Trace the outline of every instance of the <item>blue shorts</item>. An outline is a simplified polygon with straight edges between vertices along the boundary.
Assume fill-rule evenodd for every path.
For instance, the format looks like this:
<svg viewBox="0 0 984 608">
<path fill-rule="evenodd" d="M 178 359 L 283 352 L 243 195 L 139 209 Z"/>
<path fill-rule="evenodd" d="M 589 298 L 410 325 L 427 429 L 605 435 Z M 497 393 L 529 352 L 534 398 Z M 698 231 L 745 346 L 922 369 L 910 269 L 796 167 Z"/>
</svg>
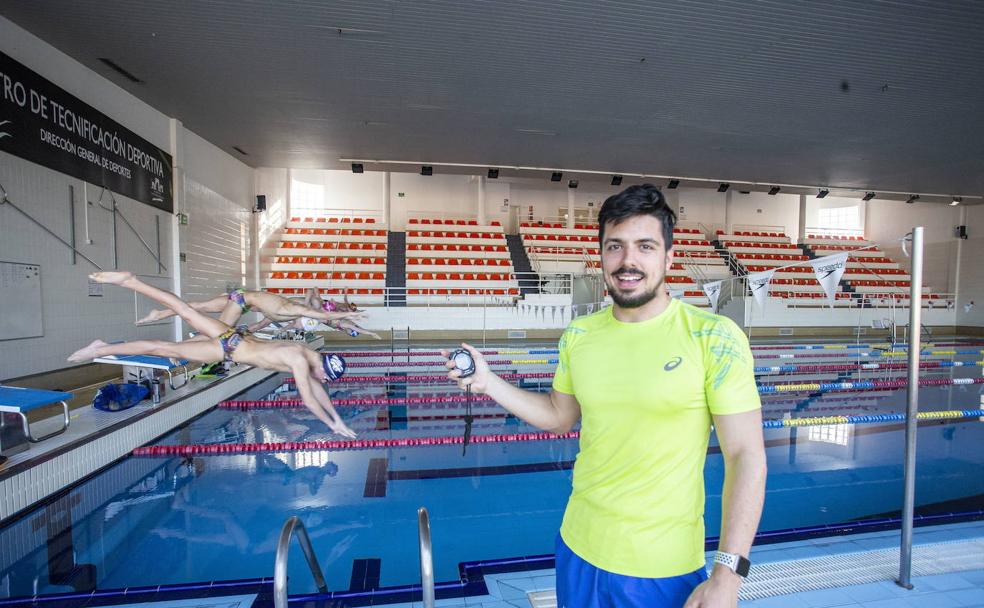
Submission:
<svg viewBox="0 0 984 608">
<path fill-rule="evenodd" d="M 704 566 L 685 575 L 663 578 L 641 578 L 610 573 L 593 566 L 575 554 L 564 542 L 558 533 L 556 544 L 556 585 L 558 608 L 679 608 L 683 606 L 693 590 L 708 577 Z"/>
</svg>

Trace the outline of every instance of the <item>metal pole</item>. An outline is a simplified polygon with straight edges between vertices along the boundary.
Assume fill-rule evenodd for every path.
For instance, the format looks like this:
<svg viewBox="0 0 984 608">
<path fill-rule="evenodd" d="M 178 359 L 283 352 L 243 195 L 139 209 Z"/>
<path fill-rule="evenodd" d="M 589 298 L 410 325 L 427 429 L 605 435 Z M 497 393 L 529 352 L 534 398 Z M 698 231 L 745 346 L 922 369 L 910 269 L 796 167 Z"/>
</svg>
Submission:
<svg viewBox="0 0 984 608">
<path fill-rule="evenodd" d="M 323 574 L 314 552 L 307 532 L 303 524 L 297 516 L 291 516 L 284 524 L 278 541 L 275 559 L 274 584 L 274 600 L 275 608 L 288 608 L 288 586 L 287 568 L 290 538 L 296 534 L 303 553 L 310 569 L 316 585 L 320 593 L 327 593 L 327 589 Z"/>
<path fill-rule="evenodd" d="M 118 241 L 117 222 L 117 205 L 114 198 L 112 201 L 112 208 L 113 220 L 112 224 L 113 230 L 113 247 L 114 265 L 114 269 L 119 269 Z"/>
<path fill-rule="evenodd" d="M 77 265 L 76 244 L 75 212 L 74 191 L 74 186 L 70 185 L 69 188 L 69 200 L 70 222 L 70 237 L 71 259 L 71 265 Z"/>
<path fill-rule="evenodd" d="M 161 262 L 161 245 L 160 222 L 160 215 L 155 214 L 156 238 L 157 253 L 156 260 L 158 263 L 158 269 L 157 273 L 160 274 L 163 266 Z"/>
<path fill-rule="evenodd" d="M 418 522 L 420 566 L 423 608 L 435 608 L 435 595 L 432 548 L 428 513 L 426 508 L 420 507 L 418 511 Z"/>
<path fill-rule="evenodd" d="M 914 508 L 917 425 L 921 337 L 921 333 L 918 329 L 921 325 L 921 304 L 923 253 L 923 227 L 914 227 L 912 233 L 912 248 L 910 282 L 910 304 L 908 347 L 908 380 L 904 470 L 904 499 L 902 511 L 902 524 L 899 577 L 897 584 L 907 589 L 911 589 L 912 540 Z"/>
<path fill-rule="evenodd" d="M 18 207 L 6 197 L 6 192 L 0 193 L 0 205 L 8 205 L 61 243 L 74 251 L 78 256 L 83 258 L 91 264 L 97 269 L 103 271 L 102 267 L 97 264 L 87 256 L 76 249 L 68 242 L 63 239 L 51 230 L 34 218 Z"/>
</svg>

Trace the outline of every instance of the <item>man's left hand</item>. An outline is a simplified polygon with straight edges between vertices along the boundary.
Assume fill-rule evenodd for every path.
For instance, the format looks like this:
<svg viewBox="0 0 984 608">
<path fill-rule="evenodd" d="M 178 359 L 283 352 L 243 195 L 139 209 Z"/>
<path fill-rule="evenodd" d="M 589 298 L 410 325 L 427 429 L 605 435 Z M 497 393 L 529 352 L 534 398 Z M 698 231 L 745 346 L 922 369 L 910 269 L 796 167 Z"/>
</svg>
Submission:
<svg viewBox="0 0 984 608">
<path fill-rule="evenodd" d="M 729 570 L 718 566 L 709 578 L 694 589 L 683 608 L 736 608 L 738 601 L 738 593 L 741 581 L 741 577 Z"/>
</svg>

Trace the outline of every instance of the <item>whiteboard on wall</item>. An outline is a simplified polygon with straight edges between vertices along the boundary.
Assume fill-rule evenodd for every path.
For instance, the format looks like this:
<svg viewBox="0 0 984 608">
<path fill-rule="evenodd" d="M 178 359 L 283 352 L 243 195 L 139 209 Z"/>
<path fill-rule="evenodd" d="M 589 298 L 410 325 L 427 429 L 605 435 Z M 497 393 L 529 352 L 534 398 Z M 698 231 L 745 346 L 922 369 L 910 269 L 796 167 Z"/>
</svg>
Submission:
<svg viewBox="0 0 984 608">
<path fill-rule="evenodd" d="M 0 262 L 0 340 L 5 340 L 43 336 L 42 300 L 41 293 L 41 266 L 36 264 Z"/>
</svg>

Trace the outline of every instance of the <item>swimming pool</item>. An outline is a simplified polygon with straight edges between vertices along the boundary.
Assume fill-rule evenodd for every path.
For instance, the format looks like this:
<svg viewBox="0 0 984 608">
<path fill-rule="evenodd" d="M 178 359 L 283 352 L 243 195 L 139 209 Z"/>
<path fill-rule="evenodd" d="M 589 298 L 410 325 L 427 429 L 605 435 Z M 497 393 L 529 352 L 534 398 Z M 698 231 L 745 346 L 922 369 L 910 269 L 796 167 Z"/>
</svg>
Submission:
<svg viewBox="0 0 984 608">
<path fill-rule="evenodd" d="M 360 591 L 410 585 L 420 580 L 416 554 L 416 508 L 424 505 L 430 510 L 436 581 L 459 581 L 461 563 L 505 560 L 550 554 L 569 491 L 576 439 L 475 443 L 463 454 L 461 444 L 350 450 L 318 450 L 128 458 L 0 529 L 0 598 L 83 590 L 270 577 L 280 528 L 289 515 L 299 515 L 309 531 L 330 590 Z M 832 529 L 865 528 L 855 521 L 886 525 L 901 504 L 904 430 L 900 422 L 766 428 L 769 479 L 760 536 L 780 538 Z M 341 405 L 338 410 L 363 439 L 437 438 L 461 435 L 462 393 L 439 377 L 441 360 L 416 348 L 409 354 L 349 355 L 349 376 L 331 392 Z M 874 382 L 878 387 L 904 379 L 905 369 L 870 366 L 905 363 L 905 357 L 874 349 L 803 349 L 758 345 L 755 351 L 757 367 L 802 366 L 784 371 L 759 370 L 761 384 L 802 387 L 763 395 L 764 418 L 774 420 L 843 414 L 866 415 L 905 411 L 905 390 L 815 390 L 815 382 Z M 920 425 L 917 498 L 920 513 L 979 515 L 984 507 L 984 424 L 964 419 L 925 422 Z M 162 438 L 157 445 L 203 445 L 325 441 L 332 438 L 325 427 L 302 407 L 216 408 Z M 981 407 L 981 384 L 948 384 L 921 389 L 921 411 L 968 410 Z M 549 375 L 554 365 L 549 347 L 493 355 L 498 372 Z M 516 435 L 535 431 L 486 401 L 475 400 L 475 435 Z M 712 435 L 706 466 L 707 536 L 718 535 L 723 462 Z M 982 377 L 979 365 L 925 368 L 922 377 L 943 382 L 968 382 Z M 980 347 L 926 348 L 925 361 L 976 362 Z M 299 552 L 290 561 L 291 594 L 316 591 Z M 242 401 L 292 397 L 292 384 L 278 381 L 273 396 L 268 382 L 236 398 Z M 529 386 L 549 387 L 549 378 L 530 377 L 518 380 Z M 357 376 L 375 377 L 363 385 Z"/>
</svg>

